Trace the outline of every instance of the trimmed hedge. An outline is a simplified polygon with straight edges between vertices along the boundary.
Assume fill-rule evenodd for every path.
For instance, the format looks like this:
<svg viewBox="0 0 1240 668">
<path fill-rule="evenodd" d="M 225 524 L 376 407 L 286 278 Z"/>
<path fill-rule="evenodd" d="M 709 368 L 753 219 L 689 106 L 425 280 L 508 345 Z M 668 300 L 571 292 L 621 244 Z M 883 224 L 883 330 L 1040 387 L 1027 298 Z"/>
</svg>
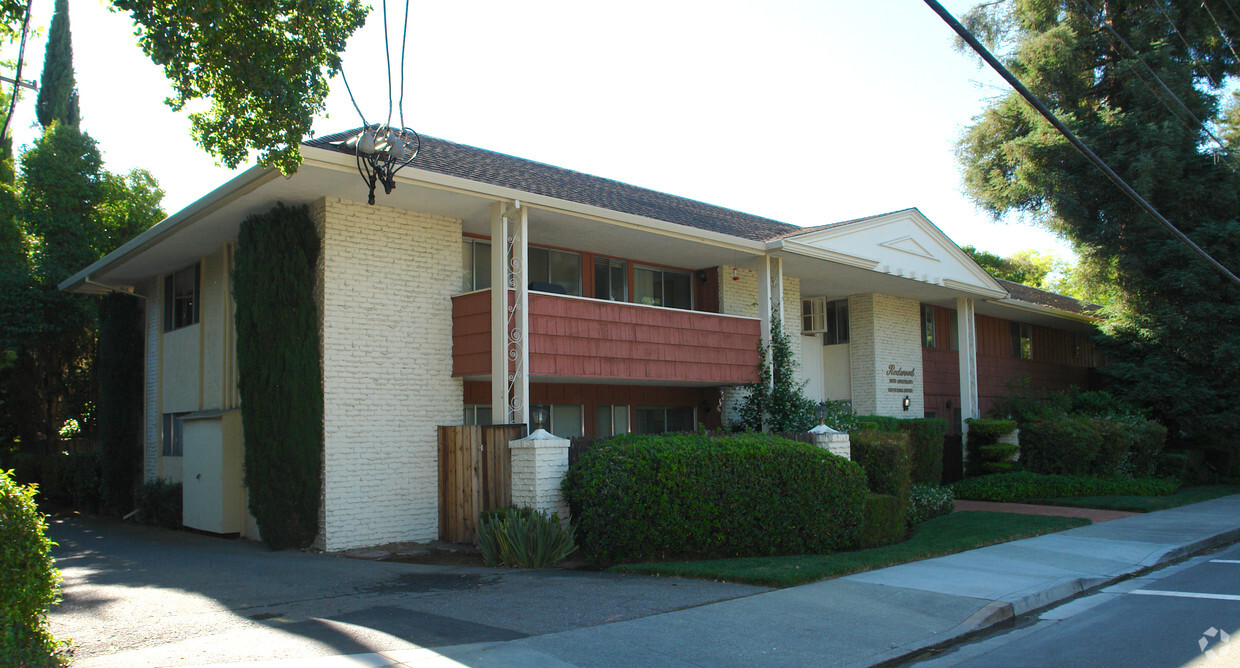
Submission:
<svg viewBox="0 0 1240 668">
<path fill-rule="evenodd" d="M 908 435 L 904 433 L 864 430 L 850 434 L 851 454 L 852 460 L 861 465 L 866 473 L 868 490 L 876 494 L 894 495 L 907 500 L 911 483 Z"/>
<path fill-rule="evenodd" d="M 894 495 L 869 493 L 866 497 L 860 532 L 858 538 L 858 547 L 864 549 L 893 544 L 902 541 L 907 531 L 906 499 Z"/>
<path fill-rule="evenodd" d="M 249 507 L 259 527 L 262 538 L 273 549 L 308 546 L 317 534 L 321 491 L 321 466 L 323 407 L 317 309 L 314 298 L 316 265 L 320 244 L 307 207 L 286 207 L 281 203 L 267 213 L 248 217 L 240 225 L 233 278 L 240 396 L 242 408 L 246 484 L 249 490 Z"/>
<path fill-rule="evenodd" d="M 944 418 L 919 418 L 900 421 L 900 429 L 908 434 L 911 465 L 911 476 L 913 484 L 941 485 L 943 475 L 943 452 L 948 423 Z"/>
<path fill-rule="evenodd" d="M 1136 417 L 1106 418 L 1077 416 L 1030 422 L 1022 429 L 1021 438 L 1022 463 L 1026 470 L 1041 473 L 1108 476 L 1123 473 L 1139 476 L 1148 476 L 1154 474 L 1166 437 L 1166 429 L 1157 423 Z"/>
<path fill-rule="evenodd" d="M 1179 487 L 1179 482 L 1172 479 L 1143 478 L 1139 479 L 1117 478 L 1103 478 L 1069 475 L 1047 475 L 1024 471 L 1008 474 L 994 474 L 966 479 L 950 486 L 956 498 L 974 500 L 1004 502 L 1017 502 L 1033 499 L 1059 497 L 1098 496 L 1164 496 L 1174 493 Z"/>
<path fill-rule="evenodd" d="M 637 561 L 682 556 L 718 557 L 824 553 L 850 547 L 856 543 L 865 503 L 865 474 L 859 465 L 808 444 L 763 434 L 742 434 L 711 438 L 695 434 L 655 436 L 625 435 L 594 445 L 571 466 L 562 486 L 577 527 L 577 540 L 587 558 L 594 561 Z"/>
<path fill-rule="evenodd" d="M 990 473 L 1005 472 L 1014 468 L 1011 464 L 1000 460 L 988 459 L 982 448 L 995 445 L 1000 437 L 1018 429 L 1018 423 L 1013 420 L 998 418 L 974 418 L 968 420 L 968 436 L 966 441 L 968 454 L 964 463 L 965 475 L 969 477 Z"/>
<path fill-rule="evenodd" d="M 916 525 L 933 518 L 952 513 L 954 509 L 954 496 L 951 487 L 938 486 L 919 484 L 914 484 L 911 488 L 907 513 L 909 526 Z"/>
<path fill-rule="evenodd" d="M 55 567 L 51 552 L 52 543 L 46 536 L 47 521 L 35 504 L 35 487 L 14 483 L 13 472 L 0 469 L 0 573 L 3 584 L 0 588 L 0 665 L 11 666 L 61 664 L 56 658 L 60 645 L 48 630 L 47 609 L 60 601 L 60 573 Z"/>
</svg>

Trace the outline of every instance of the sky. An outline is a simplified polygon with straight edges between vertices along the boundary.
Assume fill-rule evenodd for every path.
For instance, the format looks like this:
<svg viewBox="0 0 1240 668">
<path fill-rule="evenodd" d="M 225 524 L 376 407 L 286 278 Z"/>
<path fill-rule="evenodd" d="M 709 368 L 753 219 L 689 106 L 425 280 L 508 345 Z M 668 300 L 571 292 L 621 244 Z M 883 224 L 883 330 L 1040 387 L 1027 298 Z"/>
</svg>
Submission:
<svg viewBox="0 0 1240 668">
<path fill-rule="evenodd" d="M 411 0 L 404 70 L 404 123 L 420 133 L 534 160 L 808 227 L 916 206 L 955 242 L 1006 255 L 1028 248 L 1070 259 L 1070 245 L 1022 221 L 995 223 L 963 196 L 954 142 L 989 100 L 1007 91 L 999 77 L 954 48 L 952 30 L 920 0 L 766 0 L 759 2 L 653 0 L 601 3 L 572 0 L 494 0 L 434 2 Z M 139 49 L 130 18 L 98 0 L 71 0 L 71 23 L 83 128 L 99 142 L 108 170 L 148 169 L 166 190 L 165 210 L 175 213 L 232 176 L 191 141 L 188 118 L 162 103 L 172 92 L 161 71 Z M 389 101 L 381 1 L 349 42 L 342 61 L 358 105 L 371 122 L 387 116 Z M 362 124 L 339 76 L 333 80 L 325 114 L 313 128 L 320 136 Z M 44 30 L 27 44 L 25 80 L 39 77 L 53 1 L 37 0 L 32 24 Z M 20 100 L 12 129 L 18 152 L 38 135 L 32 93 Z M 392 0 L 387 8 L 395 99 L 400 95 L 400 32 L 405 6 Z M 974 4 L 971 0 L 942 2 L 958 18 Z M 358 200 L 367 193 L 358 178 Z"/>
</svg>

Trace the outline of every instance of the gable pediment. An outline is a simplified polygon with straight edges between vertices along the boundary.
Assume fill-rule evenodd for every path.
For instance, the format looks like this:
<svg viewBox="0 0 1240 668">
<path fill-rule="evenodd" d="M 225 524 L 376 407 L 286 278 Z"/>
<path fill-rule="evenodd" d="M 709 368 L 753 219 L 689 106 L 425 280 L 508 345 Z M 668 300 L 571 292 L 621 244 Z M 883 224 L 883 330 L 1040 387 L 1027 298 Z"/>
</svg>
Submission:
<svg viewBox="0 0 1240 668">
<path fill-rule="evenodd" d="M 913 280 L 986 294 L 1005 295 L 1006 291 L 938 228 L 915 208 L 819 228 L 782 240 L 786 250 Z"/>
</svg>

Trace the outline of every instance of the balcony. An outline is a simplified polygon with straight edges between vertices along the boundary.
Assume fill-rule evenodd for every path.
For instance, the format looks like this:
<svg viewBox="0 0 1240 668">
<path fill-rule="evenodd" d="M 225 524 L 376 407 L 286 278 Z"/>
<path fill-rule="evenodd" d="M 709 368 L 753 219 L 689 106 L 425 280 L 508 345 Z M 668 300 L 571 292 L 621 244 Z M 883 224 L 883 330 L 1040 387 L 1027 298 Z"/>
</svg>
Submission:
<svg viewBox="0 0 1240 668">
<path fill-rule="evenodd" d="M 694 385 L 736 385 L 754 381 L 756 377 L 760 324 L 758 319 L 532 292 L 529 296 L 529 353 L 531 378 L 602 380 L 630 383 Z M 487 378 L 491 372 L 490 290 L 482 290 L 453 297 L 453 375 L 458 377 Z"/>
</svg>

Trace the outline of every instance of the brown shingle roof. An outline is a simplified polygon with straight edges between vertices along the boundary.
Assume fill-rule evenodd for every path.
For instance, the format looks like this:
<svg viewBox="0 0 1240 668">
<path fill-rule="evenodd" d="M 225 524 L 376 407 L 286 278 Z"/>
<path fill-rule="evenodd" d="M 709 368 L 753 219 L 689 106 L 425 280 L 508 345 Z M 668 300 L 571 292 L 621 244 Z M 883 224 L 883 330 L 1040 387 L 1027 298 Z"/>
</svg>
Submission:
<svg viewBox="0 0 1240 668">
<path fill-rule="evenodd" d="M 422 135 L 421 150 L 409 166 L 469 180 L 518 190 L 756 241 L 765 241 L 801 231 L 801 227 L 558 167 Z M 309 146 L 353 154 L 342 142 L 357 134 L 360 128 L 310 139 L 304 143 Z"/>
<path fill-rule="evenodd" d="M 1040 305 L 1067 312 L 1096 317 L 1102 317 L 1100 313 L 1095 312 L 1103 307 L 1099 305 L 1081 301 L 1074 298 L 1018 283 L 1002 279 L 994 279 L 1009 293 L 1012 299 Z"/>
</svg>

